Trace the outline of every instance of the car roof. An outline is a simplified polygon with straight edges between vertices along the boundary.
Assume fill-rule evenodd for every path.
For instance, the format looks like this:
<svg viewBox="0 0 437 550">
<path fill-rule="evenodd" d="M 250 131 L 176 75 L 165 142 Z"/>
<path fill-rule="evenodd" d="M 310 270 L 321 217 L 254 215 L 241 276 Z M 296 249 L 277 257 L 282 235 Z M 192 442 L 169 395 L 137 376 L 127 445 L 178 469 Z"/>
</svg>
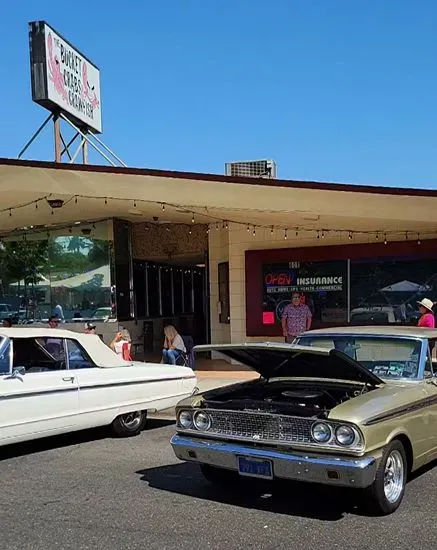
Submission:
<svg viewBox="0 0 437 550">
<path fill-rule="evenodd" d="M 0 337 L 5 337 L 14 339 L 29 338 L 63 338 L 77 340 L 86 351 L 96 365 L 100 367 L 110 367 L 125 366 L 132 363 L 123 360 L 104 343 L 98 335 L 83 333 L 67 330 L 44 327 L 29 328 L 20 326 L 9 328 L 0 328 Z"/>
<path fill-rule="evenodd" d="M 396 326 L 389 325 L 385 326 L 349 326 L 318 329 L 307 331 L 299 336 L 334 335 L 334 334 L 343 335 L 359 335 L 376 336 L 399 337 L 404 337 L 430 339 L 437 339 L 437 329 L 423 328 L 411 326 Z"/>
</svg>

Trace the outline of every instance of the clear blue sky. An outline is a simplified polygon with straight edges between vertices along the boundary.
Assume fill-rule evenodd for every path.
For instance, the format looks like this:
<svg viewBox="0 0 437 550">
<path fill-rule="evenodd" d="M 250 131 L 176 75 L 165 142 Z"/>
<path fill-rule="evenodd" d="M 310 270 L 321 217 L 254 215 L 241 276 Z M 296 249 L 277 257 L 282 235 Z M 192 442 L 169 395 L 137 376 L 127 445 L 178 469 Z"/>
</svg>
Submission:
<svg viewBox="0 0 437 550">
<path fill-rule="evenodd" d="M 93 60 L 102 69 L 103 140 L 131 166 L 223 173 L 225 161 L 270 158 L 277 160 L 280 178 L 423 187 L 437 187 L 437 2 L 433 0 L 151 0 L 73 2 L 23 0 L 6 3 L 2 10 L 0 110 L 0 156 L 14 158 L 47 113 L 31 101 L 27 25 L 30 20 L 45 20 Z M 47 129 L 42 138 L 25 157 L 53 160 L 51 133 Z"/>
</svg>

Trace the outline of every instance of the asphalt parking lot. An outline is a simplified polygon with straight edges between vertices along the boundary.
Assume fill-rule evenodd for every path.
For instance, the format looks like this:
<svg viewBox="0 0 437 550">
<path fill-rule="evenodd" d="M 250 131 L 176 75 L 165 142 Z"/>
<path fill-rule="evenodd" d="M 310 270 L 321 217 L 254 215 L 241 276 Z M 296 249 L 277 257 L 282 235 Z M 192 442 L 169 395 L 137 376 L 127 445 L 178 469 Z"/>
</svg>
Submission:
<svg viewBox="0 0 437 550">
<path fill-rule="evenodd" d="M 0 502 L 0 548 L 11 550 L 91 549 L 95 550 L 166 549 L 278 549 L 291 548 L 362 549 L 381 548 L 385 550 L 418 548 L 429 550 L 437 547 L 437 467 L 422 472 L 409 483 L 403 505 L 394 515 L 383 518 L 365 516 L 357 503 L 356 494 L 342 491 L 327 490 L 306 485 L 282 485 L 279 492 L 250 495 L 233 488 L 228 491 L 214 489 L 203 479 L 196 466 L 179 462 L 174 456 L 168 441 L 173 432 L 172 418 L 151 419 L 147 428 L 139 437 L 128 439 L 112 439 L 105 431 L 95 430 L 26 444 L 0 448 L 1 485 Z"/>
</svg>

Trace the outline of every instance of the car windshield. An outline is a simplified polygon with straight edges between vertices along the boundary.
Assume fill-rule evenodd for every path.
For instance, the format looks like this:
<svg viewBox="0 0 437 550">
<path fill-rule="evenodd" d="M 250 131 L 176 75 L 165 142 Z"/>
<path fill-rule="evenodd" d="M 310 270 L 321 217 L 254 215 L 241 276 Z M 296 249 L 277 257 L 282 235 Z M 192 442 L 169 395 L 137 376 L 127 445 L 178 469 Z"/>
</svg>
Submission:
<svg viewBox="0 0 437 550">
<path fill-rule="evenodd" d="M 344 353 L 358 362 L 380 378 L 394 379 L 405 378 L 418 378 L 421 346 L 421 341 L 410 339 L 348 335 L 330 335 L 310 336 L 301 336 L 296 342 L 300 345 L 322 348 L 335 349 Z"/>
</svg>

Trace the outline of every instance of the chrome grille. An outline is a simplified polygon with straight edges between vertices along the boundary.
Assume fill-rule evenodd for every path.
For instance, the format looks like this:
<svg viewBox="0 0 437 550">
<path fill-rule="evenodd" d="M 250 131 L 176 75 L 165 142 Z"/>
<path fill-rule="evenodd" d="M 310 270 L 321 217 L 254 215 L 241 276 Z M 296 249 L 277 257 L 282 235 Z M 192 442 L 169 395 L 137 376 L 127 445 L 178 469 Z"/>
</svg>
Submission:
<svg viewBox="0 0 437 550">
<path fill-rule="evenodd" d="M 311 429 L 314 419 L 300 418 L 274 414 L 243 411 L 233 411 L 212 409 L 208 409 L 211 419 L 211 426 L 207 433 L 216 435 L 250 439 L 253 440 L 260 440 L 277 441 L 295 443 L 313 443 L 311 436 Z"/>
</svg>

